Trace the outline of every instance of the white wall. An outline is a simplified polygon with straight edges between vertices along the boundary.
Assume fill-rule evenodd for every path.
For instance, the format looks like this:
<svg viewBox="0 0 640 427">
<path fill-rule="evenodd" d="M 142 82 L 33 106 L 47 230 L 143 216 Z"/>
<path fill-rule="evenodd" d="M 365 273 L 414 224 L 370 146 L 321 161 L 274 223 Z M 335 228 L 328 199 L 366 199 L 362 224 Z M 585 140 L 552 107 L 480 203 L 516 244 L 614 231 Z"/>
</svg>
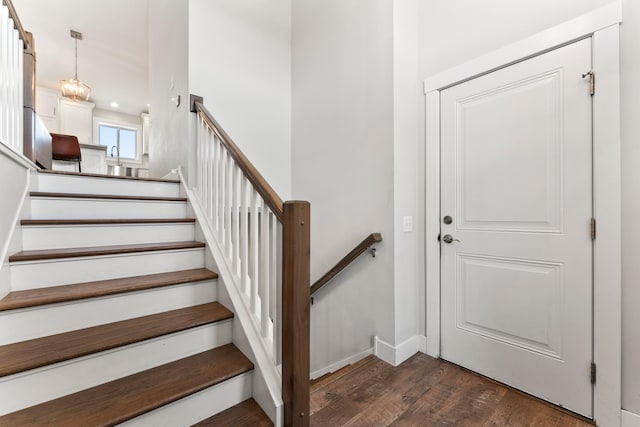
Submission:
<svg viewBox="0 0 640 427">
<path fill-rule="evenodd" d="M 501 47 L 532 35 L 581 15 L 616 0 L 540 0 L 533 2 L 506 0 L 440 0 L 420 3 L 420 73 L 424 78 Z"/>
<path fill-rule="evenodd" d="M 424 277 L 424 202 L 425 196 L 424 181 L 424 143 L 418 139 L 420 122 L 421 84 L 418 72 L 419 30 L 418 8 L 420 0 L 394 0 L 393 20 L 394 48 L 394 180 L 394 264 L 395 346 L 417 334 L 425 335 L 424 308 L 425 294 Z M 411 217 L 413 224 L 413 232 L 404 232 L 404 220 L 407 216 Z"/>
<path fill-rule="evenodd" d="M 622 51 L 621 56 L 622 80 L 621 84 L 622 102 L 622 206 L 623 216 L 622 220 L 623 290 L 623 373 L 622 377 L 623 395 L 623 408 L 640 415 L 640 327 L 640 262 L 640 183 L 640 88 L 638 84 L 640 73 L 640 4 L 637 0 L 623 0 L 623 24 L 621 30 Z"/>
<path fill-rule="evenodd" d="M 154 0 L 149 2 L 149 90 L 151 102 L 150 107 L 150 134 L 152 143 L 149 148 L 149 174 L 153 177 L 161 177 L 180 165 L 187 167 L 189 150 L 187 145 L 189 112 L 188 99 L 188 0 Z M 177 108 L 171 99 L 181 96 L 181 104 Z"/>
<path fill-rule="evenodd" d="M 110 110 L 95 108 L 93 111 L 93 118 L 102 120 L 111 121 L 119 123 L 124 123 L 142 126 L 142 121 L 141 116 L 137 115 L 133 115 Z M 94 141 L 97 141 L 97 136 L 94 135 Z"/>
<path fill-rule="evenodd" d="M 19 215 L 29 186 L 29 178 L 30 170 L 27 164 L 26 160 L 16 161 L 17 155 L 11 151 L 0 141 L 0 169 L 1 173 L 0 188 L 0 298 L 10 291 L 9 269 L 6 260 L 11 253 L 21 250 L 14 244 L 19 241 L 13 235 L 19 219 Z"/>
<path fill-rule="evenodd" d="M 324 273 L 367 235 L 372 232 L 382 232 L 384 240 L 378 247 L 376 259 L 364 255 L 318 294 L 311 309 L 311 368 L 312 372 L 371 348 L 373 334 L 390 343 L 394 342 L 394 298 L 393 155 L 394 124 L 393 119 L 393 5 L 391 0 L 372 0 L 365 2 L 334 0 L 319 2 L 312 0 L 295 0 L 292 4 L 292 179 L 294 198 L 310 200 L 311 206 L 311 276 L 312 282 Z"/>
<path fill-rule="evenodd" d="M 283 199 L 289 199 L 291 191 L 291 0 L 189 0 L 189 89 L 191 93 L 204 97 L 205 106 Z"/>
</svg>

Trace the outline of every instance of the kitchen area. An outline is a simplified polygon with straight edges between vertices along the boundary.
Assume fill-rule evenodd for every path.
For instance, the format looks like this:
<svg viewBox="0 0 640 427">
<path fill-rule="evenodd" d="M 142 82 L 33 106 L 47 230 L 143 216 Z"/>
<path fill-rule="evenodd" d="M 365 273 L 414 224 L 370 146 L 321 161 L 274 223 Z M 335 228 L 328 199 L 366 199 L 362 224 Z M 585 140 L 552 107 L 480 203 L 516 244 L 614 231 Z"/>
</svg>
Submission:
<svg viewBox="0 0 640 427">
<path fill-rule="evenodd" d="M 67 99 L 59 95 L 59 91 L 43 87 L 37 87 L 35 101 L 36 112 L 49 133 L 76 136 L 80 145 L 82 173 L 88 173 L 144 177 L 148 176 L 149 128 L 149 113 L 142 113 L 138 116 L 97 108 L 93 102 Z M 78 162 L 54 158 L 52 162 L 52 170 L 79 172 Z"/>
<path fill-rule="evenodd" d="M 52 3 L 35 0 L 14 0 L 15 7 L 19 10 L 22 23 L 30 39 L 29 49 L 25 51 L 25 69 L 32 69 L 32 76 L 24 82 L 35 90 L 25 92 L 25 116 L 27 133 L 34 133 L 33 146 L 24 151 L 33 153 L 33 160 L 44 168 L 62 171 L 142 177 L 149 176 L 150 119 L 149 114 L 147 0 L 136 2 L 116 0 L 102 6 L 99 13 L 90 3 L 74 0 L 62 0 Z M 56 140 L 61 142 L 62 151 L 56 155 Z"/>
</svg>

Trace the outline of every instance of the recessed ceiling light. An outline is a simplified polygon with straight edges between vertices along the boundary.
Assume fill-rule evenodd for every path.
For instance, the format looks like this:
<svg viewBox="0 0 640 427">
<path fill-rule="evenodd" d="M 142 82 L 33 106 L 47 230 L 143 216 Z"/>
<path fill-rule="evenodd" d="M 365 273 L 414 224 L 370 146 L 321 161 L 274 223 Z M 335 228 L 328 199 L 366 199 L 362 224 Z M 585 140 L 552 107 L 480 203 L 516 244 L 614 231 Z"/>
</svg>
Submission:
<svg viewBox="0 0 640 427">
<path fill-rule="evenodd" d="M 110 104 L 110 106 L 113 108 L 118 108 L 119 106 L 119 104 L 117 102 L 113 101 Z"/>
</svg>

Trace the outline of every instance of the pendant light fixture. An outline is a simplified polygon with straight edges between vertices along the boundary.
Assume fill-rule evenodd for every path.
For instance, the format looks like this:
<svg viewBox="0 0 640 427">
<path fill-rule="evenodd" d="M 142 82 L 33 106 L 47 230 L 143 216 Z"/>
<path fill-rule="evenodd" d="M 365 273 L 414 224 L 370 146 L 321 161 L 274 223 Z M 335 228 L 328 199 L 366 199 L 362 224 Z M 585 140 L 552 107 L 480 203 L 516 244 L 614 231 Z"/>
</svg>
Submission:
<svg viewBox="0 0 640 427">
<path fill-rule="evenodd" d="M 82 33 L 70 29 L 70 35 L 75 41 L 75 74 L 73 79 L 63 80 L 60 81 L 61 91 L 63 96 L 75 100 L 81 100 L 86 101 L 89 99 L 91 88 L 85 84 L 78 80 L 77 69 L 77 46 L 78 40 L 82 40 Z"/>
</svg>

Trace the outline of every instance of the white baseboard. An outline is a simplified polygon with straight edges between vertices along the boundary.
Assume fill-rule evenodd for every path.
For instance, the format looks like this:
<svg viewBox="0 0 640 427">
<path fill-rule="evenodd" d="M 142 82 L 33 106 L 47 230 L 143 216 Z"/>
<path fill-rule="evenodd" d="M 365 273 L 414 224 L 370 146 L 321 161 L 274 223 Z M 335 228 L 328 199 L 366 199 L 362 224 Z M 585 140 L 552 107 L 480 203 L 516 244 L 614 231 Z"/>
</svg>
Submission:
<svg viewBox="0 0 640 427">
<path fill-rule="evenodd" d="M 334 363 L 324 368 L 322 368 L 311 373 L 310 378 L 315 379 L 329 373 L 334 372 L 346 366 L 354 363 L 374 353 L 373 348 L 371 348 L 364 351 Z"/>
<path fill-rule="evenodd" d="M 621 427 L 640 427 L 640 415 L 627 411 L 623 410 L 621 412 Z"/>
<path fill-rule="evenodd" d="M 381 359 L 394 366 L 397 366 L 418 352 L 426 353 L 427 341 L 426 336 L 422 335 L 416 335 L 395 346 L 394 346 L 382 340 L 376 336 L 374 338 L 374 354 Z"/>
</svg>

